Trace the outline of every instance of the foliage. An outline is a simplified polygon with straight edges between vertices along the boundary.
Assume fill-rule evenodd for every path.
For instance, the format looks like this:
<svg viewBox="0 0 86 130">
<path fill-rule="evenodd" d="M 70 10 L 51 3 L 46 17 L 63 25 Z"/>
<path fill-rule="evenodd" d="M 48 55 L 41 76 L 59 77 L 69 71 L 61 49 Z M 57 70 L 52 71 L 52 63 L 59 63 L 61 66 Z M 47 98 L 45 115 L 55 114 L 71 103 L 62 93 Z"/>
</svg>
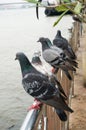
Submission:
<svg viewBox="0 0 86 130">
<path fill-rule="evenodd" d="M 68 8 L 67 10 L 66 10 L 62 13 L 54 24 L 53 26 L 56 26 L 58 23 L 62 18 L 69 10 Z"/>
<path fill-rule="evenodd" d="M 81 11 L 83 7 L 83 3 L 82 5 L 83 1 L 81 2 L 80 0 L 80 2 L 77 0 L 74 2 L 62 3 L 58 5 L 53 6 L 57 11 L 63 11 L 63 13 L 62 13 L 54 24 L 53 26 L 56 26 L 58 23 L 66 13 L 67 11 L 71 11 L 74 15 L 76 15 L 81 22 L 85 22 L 86 24 L 86 19 L 85 21 L 86 18 L 84 18 L 82 12 Z M 46 6 L 41 4 L 42 3 L 36 0 L 25 0 L 32 3 L 35 3 L 37 5 L 36 8 L 37 8 L 38 5 L 41 7 L 42 6 L 43 8 L 43 6 L 47 8 L 52 8 L 52 6 Z M 37 9 L 36 10 L 36 13 L 38 13 L 37 10 Z M 38 16 L 38 14 L 36 15 Z"/>
<path fill-rule="evenodd" d="M 78 2 L 72 3 L 70 3 L 62 4 L 54 8 L 58 11 L 65 11 L 63 13 L 57 20 L 54 24 L 55 27 L 56 23 L 58 23 L 65 14 L 66 11 L 70 11 L 75 15 L 77 15 L 77 17 L 81 22 L 85 22 L 86 24 L 86 20 L 83 18 L 83 14 L 81 13 L 82 5 L 78 0 Z"/>
</svg>

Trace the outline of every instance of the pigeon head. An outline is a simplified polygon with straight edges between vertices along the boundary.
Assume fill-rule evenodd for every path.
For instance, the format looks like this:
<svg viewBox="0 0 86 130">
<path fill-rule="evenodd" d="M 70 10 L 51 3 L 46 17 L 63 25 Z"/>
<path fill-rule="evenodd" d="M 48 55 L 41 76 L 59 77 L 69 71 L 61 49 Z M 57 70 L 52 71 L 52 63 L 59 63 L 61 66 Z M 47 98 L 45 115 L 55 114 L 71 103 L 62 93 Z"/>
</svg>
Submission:
<svg viewBox="0 0 86 130">
<path fill-rule="evenodd" d="M 40 37 L 38 41 L 36 42 L 40 42 L 42 44 L 42 48 L 45 49 L 51 48 L 50 47 L 52 44 L 49 38 Z"/>
<path fill-rule="evenodd" d="M 23 76 L 28 73 L 31 67 L 32 66 L 30 62 L 24 53 L 20 52 L 18 52 L 17 54 L 16 52 L 16 56 L 15 60 L 19 60 L 19 61 L 21 68 L 22 74 Z"/>
<path fill-rule="evenodd" d="M 57 30 L 57 36 L 61 37 L 61 31 L 59 30 Z"/>
<path fill-rule="evenodd" d="M 41 55 L 41 51 L 35 51 L 33 55 L 36 56 L 40 57 Z"/>
<path fill-rule="evenodd" d="M 28 62 L 26 63 L 31 64 L 27 57 L 26 56 L 23 52 L 19 52 L 15 54 L 17 55 L 16 56 L 15 60 L 19 60 L 21 62 L 26 62 L 24 63 Z"/>
<path fill-rule="evenodd" d="M 41 59 L 40 61 L 40 57 L 36 56 L 35 56 L 33 57 L 32 58 L 32 62 L 31 60 L 32 64 L 42 64 Z"/>
<path fill-rule="evenodd" d="M 23 58 L 21 57 L 25 57 L 24 53 L 22 52 L 18 52 L 17 54 L 16 52 L 16 56 L 15 60 L 19 60 Z"/>
<path fill-rule="evenodd" d="M 35 51 L 33 55 L 31 63 L 34 64 L 42 64 L 42 62 L 40 58 L 41 54 L 41 52 L 39 51 Z"/>
<path fill-rule="evenodd" d="M 42 64 L 42 62 L 40 58 L 41 54 L 41 52 L 35 52 L 32 58 L 32 59 L 31 63 L 34 64 Z"/>
<path fill-rule="evenodd" d="M 41 42 L 42 43 L 46 42 L 46 38 L 42 37 L 41 36 L 37 42 Z"/>
</svg>

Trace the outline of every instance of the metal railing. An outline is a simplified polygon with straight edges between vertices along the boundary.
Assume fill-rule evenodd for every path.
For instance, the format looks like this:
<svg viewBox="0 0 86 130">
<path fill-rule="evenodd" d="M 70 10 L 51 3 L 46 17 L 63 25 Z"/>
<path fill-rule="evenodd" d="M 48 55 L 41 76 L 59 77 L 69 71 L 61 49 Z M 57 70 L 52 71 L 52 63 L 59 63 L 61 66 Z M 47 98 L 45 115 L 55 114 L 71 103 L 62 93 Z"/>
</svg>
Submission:
<svg viewBox="0 0 86 130">
<path fill-rule="evenodd" d="M 26 116 L 26 118 L 25 118 L 23 123 L 20 129 L 21 130 L 33 130 L 35 124 L 39 114 L 41 110 L 41 106 L 40 109 L 33 109 L 29 110 L 29 111 Z M 35 100 L 33 104 L 33 105 L 36 104 Z"/>
</svg>

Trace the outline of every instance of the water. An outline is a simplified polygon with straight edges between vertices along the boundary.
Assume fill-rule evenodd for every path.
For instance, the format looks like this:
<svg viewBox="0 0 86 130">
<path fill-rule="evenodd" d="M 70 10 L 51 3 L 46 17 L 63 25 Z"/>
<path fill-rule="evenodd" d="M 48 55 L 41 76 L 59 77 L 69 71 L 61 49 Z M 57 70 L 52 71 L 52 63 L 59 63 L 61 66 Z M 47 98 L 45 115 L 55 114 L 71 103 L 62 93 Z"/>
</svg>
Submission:
<svg viewBox="0 0 86 130">
<path fill-rule="evenodd" d="M 52 40 L 54 37 L 58 29 L 62 30 L 62 35 L 63 35 L 68 39 L 70 35 L 68 29 L 72 27 L 73 25 L 72 21 L 73 22 L 71 17 L 69 16 L 64 17 L 58 25 L 59 26 L 53 27 L 53 24 L 57 18 L 58 17 L 46 17 L 44 14 L 44 9 L 39 9 L 40 14 L 39 15 L 40 19 L 38 20 L 37 20 L 34 8 L 26 9 L 8 10 L 4 10 L 0 11 L 0 130 L 19 130 L 20 127 L 27 113 L 27 109 L 31 104 L 33 102 L 33 98 L 26 93 L 23 88 L 21 82 L 21 74 L 20 67 L 18 61 L 14 61 L 16 52 L 23 52 L 28 56 L 30 60 L 35 50 L 41 50 L 41 46 L 39 42 L 38 44 L 37 41 L 41 36 L 48 37 Z"/>
</svg>

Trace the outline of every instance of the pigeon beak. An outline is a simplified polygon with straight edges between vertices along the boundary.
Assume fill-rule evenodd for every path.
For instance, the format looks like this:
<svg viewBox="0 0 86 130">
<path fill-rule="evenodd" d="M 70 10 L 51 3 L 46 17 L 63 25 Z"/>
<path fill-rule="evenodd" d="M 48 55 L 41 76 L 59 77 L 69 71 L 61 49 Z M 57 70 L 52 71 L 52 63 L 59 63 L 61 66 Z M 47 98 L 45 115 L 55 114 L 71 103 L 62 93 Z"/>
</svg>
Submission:
<svg viewBox="0 0 86 130">
<path fill-rule="evenodd" d="M 17 60 L 17 57 L 14 59 Z"/>
<path fill-rule="evenodd" d="M 41 42 L 39 40 L 36 42 Z"/>
</svg>

